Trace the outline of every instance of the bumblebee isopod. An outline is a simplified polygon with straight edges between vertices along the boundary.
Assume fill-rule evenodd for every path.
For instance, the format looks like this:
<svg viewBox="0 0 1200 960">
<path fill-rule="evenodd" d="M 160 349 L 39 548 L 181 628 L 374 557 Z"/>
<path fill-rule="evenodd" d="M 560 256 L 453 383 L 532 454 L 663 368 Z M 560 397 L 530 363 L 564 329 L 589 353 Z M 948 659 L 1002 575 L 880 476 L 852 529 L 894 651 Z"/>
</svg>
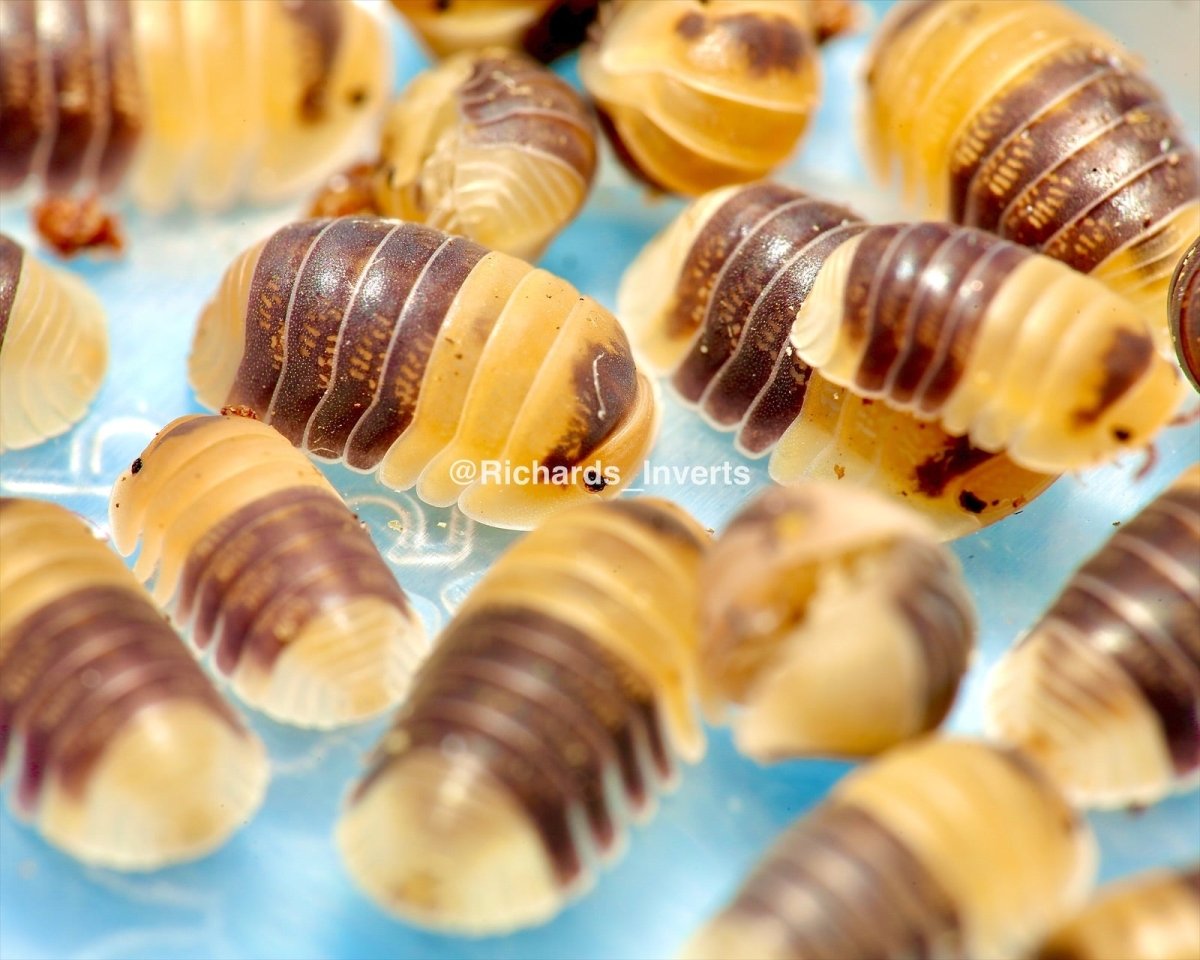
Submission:
<svg viewBox="0 0 1200 960">
<path fill-rule="evenodd" d="M 658 406 L 652 382 L 638 369 L 621 326 L 613 315 L 558 277 L 470 241 L 422 226 L 371 218 L 302 221 L 285 227 L 235 260 L 200 320 L 190 362 L 190 379 L 200 401 L 214 410 L 229 405 L 246 407 L 316 458 L 342 461 L 355 471 L 375 471 L 380 482 L 395 491 L 414 487 L 427 504 L 458 507 L 475 519 L 500 527 L 529 527 L 554 509 L 580 500 L 613 496 L 637 474 L 657 428 Z"/>
<path fill-rule="evenodd" d="M 46 839 L 83 862 L 116 869 L 147 870 L 200 856 L 218 847 L 253 815 L 263 796 L 268 775 L 265 749 L 227 704 L 126 566 L 83 520 L 59 506 L 43 501 L 3 498 L 0 502 L 0 596 L 0 767 L 18 771 L 18 782 L 10 798 L 14 811 L 31 819 Z"/>
<path fill-rule="evenodd" d="M 956 0 L 898 5 L 883 23 L 867 62 L 865 132 L 868 158 L 881 180 L 898 167 L 907 198 L 924 202 L 923 216 L 986 229 L 1094 275 L 1155 319 L 1154 333 L 1161 349 L 1166 346 L 1166 329 L 1160 323 L 1171 272 L 1184 249 L 1200 231 L 1200 158 L 1161 93 L 1145 76 L 1135 58 L 1096 27 L 1058 4 L 1033 0 Z"/>
<path fill-rule="evenodd" d="M 632 170 L 654 185 L 679 193 L 696 194 L 727 184 L 757 179 L 784 162 L 802 137 L 820 98 L 820 71 L 812 5 L 803 0 L 658 0 L 652 3 L 622 3 L 603 9 L 593 38 L 584 46 L 579 65 L 581 81 L 595 100 L 618 154 Z"/>
<path fill-rule="evenodd" d="M 1200 392 L 1200 237 L 1196 238 L 1182 257 L 1172 278 L 1168 301 L 1168 323 L 1180 365 L 1193 386 Z"/>
<path fill-rule="evenodd" d="M 868 490 L 830 482 L 812 482 L 793 488 L 770 488 L 737 513 L 706 555 L 701 574 L 700 676 L 706 708 L 717 718 L 733 704 L 733 727 L 738 748 L 760 761 L 805 755 L 868 756 L 937 727 L 949 711 L 973 651 L 976 625 L 973 605 L 956 558 L 939 541 L 937 530 L 913 511 Z"/>
<path fill-rule="evenodd" d="M 226 208 L 238 201 L 276 202 L 308 188 L 350 158 L 381 107 L 390 79 L 385 27 L 378 16 L 352 0 L 104 0 L 6 0 L 0 7 L 0 102 L 0 190 L 15 190 L 30 180 L 50 194 L 110 192 L 127 183 L 137 205 L 150 211 L 166 210 L 184 200 L 200 209 Z"/>
<path fill-rule="evenodd" d="M 996 666 L 986 712 L 989 732 L 1035 756 L 1079 803 L 1097 806 L 1145 805 L 1196 783 L 1200 772 L 1200 465 L 1192 466 L 1132 520 L 1121 525 L 1102 548 L 1078 569 L 1041 619 Z"/>
<path fill-rule="evenodd" d="M 681 955 L 689 960 L 899 960 L 911 957 L 1017 957 L 1083 902 L 1091 886 L 1096 846 L 1086 822 L 1076 815 L 1053 786 L 1018 754 L 970 740 L 927 739 L 893 750 L 843 779 L 824 802 L 788 829 L 748 877 L 735 897 L 687 946 Z"/>
<path fill-rule="evenodd" d="M 0 450 L 27 448 L 66 431 L 83 418 L 101 386 L 108 364 L 108 342 L 103 305 L 82 281 L 65 271 L 39 262 L 8 237 L 0 233 Z"/>
<path fill-rule="evenodd" d="M 1185 960 L 1200 956 L 1200 864 L 1175 870 L 1151 870 L 1101 888 L 1094 900 L 1050 937 L 1034 955 L 1035 960 Z"/>
<path fill-rule="evenodd" d="M 1007 516 L 1044 490 L 1055 478 L 1021 468 L 1004 455 L 988 453 L 932 424 L 858 396 L 829 382 L 796 356 L 787 335 L 823 263 L 836 248 L 867 228 L 851 210 L 778 184 L 765 182 L 717 190 L 697 200 L 644 249 L 624 275 L 618 295 L 618 312 L 651 365 L 669 374 L 675 391 L 717 429 L 736 431 L 737 450 L 753 458 L 770 453 L 770 475 L 785 485 L 816 478 L 863 483 L 901 498 L 935 522 L 945 537 L 964 535 Z"/>
<path fill-rule="evenodd" d="M 596 168 L 596 125 L 585 103 L 570 85 L 547 69 L 518 54 L 492 49 L 454 56 L 417 77 L 391 107 L 383 133 L 380 155 L 373 171 L 367 211 L 417 222 L 470 238 L 492 249 L 534 260 L 584 205 Z M 313 212 L 322 211 L 320 199 Z"/>
<path fill-rule="evenodd" d="M 115 546 L 126 556 L 139 547 L 133 574 L 152 583 L 155 601 L 169 610 L 200 651 L 215 647 L 215 664 L 244 701 L 280 721 L 310 727 L 330 727 L 359 720 L 394 706 L 405 693 L 416 664 L 426 651 L 422 626 L 368 534 L 317 469 L 270 427 L 243 416 L 188 416 L 169 423 L 115 483 L 109 508 Z"/>
<path fill-rule="evenodd" d="M 404 17 L 434 54 L 439 57 L 497 46 L 512 50 L 521 50 L 545 63 L 573 49 L 583 42 L 601 0 L 391 0 L 392 4 Z"/>
<path fill-rule="evenodd" d="M 668 501 L 638 498 L 580 505 L 555 515 L 503 553 L 443 632 L 388 734 L 382 740 L 339 825 L 336 837 L 347 867 L 359 886 L 386 909 L 423 926 L 473 935 L 497 933 L 545 921 L 587 887 L 599 863 L 616 857 L 630 815 L 648 815 L 654 796 L 674 778 L 674 755 L 698 761 L 704 745 L 695 710 L 697 567 L 708 536 L 686 513 Z"/>
<path fill-rule="evenodd" d="M 1184 389 L 1174 364 L 1156 352 L 1150 326 L 1139 310 L 1098 282 L 1058 262 L 978 230 L 941 223 L 874 226 L 847 241 L 828 256 L 799 312 L 790 338 L 798 356 L 832 382 L 937 424 L 983 450 L 1005 454 L 1024 468 L 1048 473 L 1087 468 L 1147 444 L 1176 411 Z"/>
</svg>

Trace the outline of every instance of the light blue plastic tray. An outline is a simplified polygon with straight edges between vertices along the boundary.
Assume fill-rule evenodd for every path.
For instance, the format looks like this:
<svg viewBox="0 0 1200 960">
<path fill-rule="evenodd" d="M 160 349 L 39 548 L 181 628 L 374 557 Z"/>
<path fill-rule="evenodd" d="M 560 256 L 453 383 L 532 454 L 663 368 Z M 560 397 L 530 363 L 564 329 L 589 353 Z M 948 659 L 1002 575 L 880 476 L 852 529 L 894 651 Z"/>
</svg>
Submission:
<svg viewBox="0 0 1200 960">
<path fill-rule="evenodd" d="M 840 763 L 796 762 L 763 769 L 735 754 L 725 733 L 712 732 L 707 759 L 685 775 L 648 826 L 634 829 L 625 859 L 601 876 L 592 892 L 543 928 L 500 939 L 469 941 L 424 934 L 385 917 L 351 887 L 331 844 L 331 831 L 343 794 L 385 721 L 319 736 L 253 718 L 273 757 L 273 781 L 264 806 L 253 822 L 218 853 L 200 862 L 141 877 L 84 868 L 51 848 L 6 812 L 0 814 L 0 958 L 384 958 L 645 958 L 670 956 L 689 932 L 733 891 L 741 876 L 783 827 L 818 800 L 849 767 Z M 102 297 L 109 313 L 113 365 L 92 414 L 68 435 L 35 449 L 0 459 L 0 492 L 56 499 L 104 526 L 109 485 L 164 422 L 199 409 L 185 384 L 185 359 L 195 318 L 226 265 L 238 251 L 293 215 L 293 209 L 238 212 L 212 220 L 128 218 L 131 252 L 119 263 L 71 263 Z M 1065 479 L 1015 517 L 955 545 L 981 609 L 982 650 L 950 725 L 958 731 L 978 730 L 981 679 L 999 654 L 1053 596 L 1070 570 L 1187 464 L 1200 458 L 1200 437 L 1194 427 L 1171 430 L 1159 442 L 1159 463 L 1142 481 L 1134 481 L 1135 461 Z M 329 474 L 370 527 L 432 635 L 513 535 L 476 525 L 453 510 L 433 510 L 342 469 Z M 552 247 L 543 263 L 611 307 L 621 272 L 644 242 L 680 210 L 678 201 L 648 200 L 607 160 L 588 210 Z M 858 37 L 826 48 L 826 98 L 815 128 L 785 179 L 854 204 L 865 214 L 889 215 L 887 201 L 864 186 L 851 132 L 855 69 L 865 41 Z M 1102 850 L 1102 879 L 1200 856 L 1200 802 L 1194 792 L 1141 812 L 1094 815 Z M 765 465 L 739 459 L 727 437 L 710 430 L 670 399 L 653 463 L 671 465 L 750 463 L 749 486 L 634 486 L 679 500 L 716 530 L 751 493 L 767 483 Z M 1196 4 L 1110 3 L 1088 8 L 1138 34 L 1127 42 L 1154 55 L 1150 65 L 1173 90 L 1194 134 L 1200 124 L 1194 54 Z M 424 58 L 397 28 L 398 85 L 420 69 Z M 0 213 L 5 230 L 28 243 L 25 210 L 7 206 Z"/>
</svg>

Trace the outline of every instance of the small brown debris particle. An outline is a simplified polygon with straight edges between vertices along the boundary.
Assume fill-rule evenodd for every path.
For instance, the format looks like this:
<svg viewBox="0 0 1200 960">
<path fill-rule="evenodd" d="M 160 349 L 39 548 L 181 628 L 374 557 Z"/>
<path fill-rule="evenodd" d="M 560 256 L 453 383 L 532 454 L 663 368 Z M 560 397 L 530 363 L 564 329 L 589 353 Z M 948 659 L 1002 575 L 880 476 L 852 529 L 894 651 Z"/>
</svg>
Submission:
<svg viewBox="0 0 1200 960">
<path fill-rule="evenodd" d="M 83 198 L 64 196 L 50 196 L 33 208 L 32 215 L 34 227 L 43 241 L 65 258 L 86 250 L 110 250 L 119 254 L 125 247 L 124 233 L 118 216 L 105 210 L 96 197 Z"/>
<path fill-rule="evenodd" d="M 258 420 L 258 415 L 251 407 L 244 405 L 227 405 L 220 408 L 220 415 L 225 416 L 230 416 L 241 417 L 254 420 Z"/>
<path fill-rule="evenodd" d="M 139 457 L 132 462 L 130 470 L 131 474 L 135 475 L 139 473 L 143 467 L 143 460 Z"/>
</svg>

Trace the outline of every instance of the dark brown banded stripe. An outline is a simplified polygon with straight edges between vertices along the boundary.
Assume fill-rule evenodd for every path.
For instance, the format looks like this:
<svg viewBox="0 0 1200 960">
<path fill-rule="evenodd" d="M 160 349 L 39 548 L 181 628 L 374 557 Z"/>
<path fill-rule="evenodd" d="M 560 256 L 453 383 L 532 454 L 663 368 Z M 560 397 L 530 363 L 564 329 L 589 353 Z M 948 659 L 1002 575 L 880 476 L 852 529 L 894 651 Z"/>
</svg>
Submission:
<svg viewBox="0 0 1200 960">
<path fill-rule="evenodd" d="M 180 583 L 176 611 L 181 623 L 190 624 L 193 640 L 202 650 L 215 640 L 217 667 L 225 673 L 232 672 L 244 656 L 265 667 L 315 618 L 359 598 L 374 597 L 406 614 L 409 608 L 404 594 L 364 528 L 344 504 L 330 493 L 310 488 L 290 488 L 270 494 L 229 515 L 205 534 L 187 557 Z"/>
<path fill-rule="evenodd" d="M 582 874 L 587 857 L 570 822 L 573 808 L 585 812 L 592 841 L 601 852 L 612 848 L 622 832 L 621 811 L 611 809 L 604 787 L 610 769 L 620 773 L 626 798 L 637 807 L 645 787 L 639 754 L 658 721 L 652 714 L 653 694 L 647 682 L 634 679 L 626 667 L 615 665 L 612 656 L 576 629 L 552 617 L 521 607 L 484 607 L 451 622 L 431 659 L 423 667 L 393 729 L 401 738 L 386 737 L 358 791 L 359 796 L 383 771 L 421 747 L 446 752 L 450 743 L 479 762 L 527 813 L 543 844 L 559 882 L 565 886 Z M 403 747 L 388 748 L 397 738 Z"/>
<path fill-rule="evenodd" d="M 710 293 L 699 334 L 673 375 L 673 383 L 682 396 L 691 402 L 698 402 L 711 383 L 724 369 L 738 350 L 761 309 L 777 311 L 760 322 L 780 324 L 785 319 L 778 313 L 794 303 L 792 318 L 802 302 L 786 297 L 764 305 L 760 299 L 781 274 L 805 273 L 814 278 L 820 263 L 796 262 L 812 241 L 822 234 L 856 218 L 847 210 L 794 192 L 792 199 L 784 202 L 751 228 L 724 262 Z"/>
<path fill-rule="evenodd" d="M 290 0 L 280 6 L 297 30 L 296 45 L 301 73 L 299 102 L 296 111 L 302 121 L 314 124 L 321 121 L 328 109 L 329 84 L 341 46 L 345 12 L 342 4 L 319 0 Z"/>
<path fill-rule="evenodd" d="M 600 0 L 553 0 L 546 12 L 528 28 L 522 39 L 522 48 L 530 55 L 542 62 L 547 63 L 575 49 L 583 43 L 591 25 L 595 20 L 600 7 Z"/>
<path fill-rule="evenodd" d="M 685 548 L 702 550 L 707 547 L 707 543 L 699 538 L 693 528 L 671 512 L 660 508 L 655 504 L 636 499 L 617 499 L 606 504 L 605 510 L 627 518 L 644 527 L 656 536 L 664 537 L 674 541 Z"/>
<path fill-rule="evenodd" d="M 0 350 L 3 349 L 8 323 L 12 310 L 23 267 L 24 251 L 22 247 L 7 236 L 0 234 Z"/>
<path fill-rule="evenodd" d="M 961 919 L 952 898 L 914 853 L 868 812 L 854 806 L 832 802 L 818 807 L 786 832 L 750 876 L 719 919 L 767 919 L 783 928 L 790 954 L 799 957 L 836 957 L 840 960 L 882 960 L 965 956 L 966 946 Z"/>
<path fill-rule="evenodd" d="M 0 6 L 0 191 L 18 188 L 31 173 L 37 149 L 52 121 L 49 101 L 50 95 L 39 69 L 39 47 L 36 0 L 5 0 Z"/>
<path fill-rule="evenodd" d="M 475 63 L 471 75 L 458 91 L 459 108 L 466 123 L 466 138 L 470 143 L 487 146 L 517 146 L 557 158 L 590 183 L 595 170 L 597 130 L 584 101 L 567 83 L 551 72 L 516 55 L 482 58 Z"/>
<path fill-rule="evenodd" d="M 45 45 L 53 79 L 57 127 L 44 173 L 47 188 L 52 192 L 69 192 L 80 180 L 87 151 L 96 128 L 101 96 L 93 58 L 90 20 L 85 0 L 57 0 L 55 7 L 57 31 L 40 30 L 40 42 Z"/>
<path fill-rule="evenodd" d="M 552 470 L 558 467 L 584 465 L 606 440 L 625 426 L 636 411 L 635 403 L 639 389 L 638 370 L 624 332 L 618 329 L 616 338 L 580 361 L 573 372 L 573 416 L 566 430 L 540 459 L 540 463 Z"/>
<path fill-rule="evenodd" d="M 110 586 L 79 590 L 38 609 L 14 626 L 6 642 L 0 693 L 0 741 L 5 755 L 19 742 L 23 761 L 17 799 L 24 809 L 32 811 L 49 776 L 62 777 L 65 788 L 78 794 L 85 787 L 88 775 L 109 741 L 137 711 L 151 704 L 184 698 L 198 701 L 241 733 L 243 726 L 159 612 L 131 591 Z"/>
<path fill-rule="evenodd" d="M 1164 739 L 1177 772 L 1182 777 L 1200 768 L 1200 588 L 1200 493 L 1179 488 L 1169 491 L 1126 524 L 1077 571 L 1033 633 L 1060 621 L 1099 653 L 1112 658 L 1139 689 L 1161 724 Z M 1186 585 L 1179 584 L 1168 571 L 1192 576 Z"/>
<path fill-rule="evenodd" d="M 103 193 L 115 190 L 121 182 L 130 165 L 143 128 L 144 101 L 137 70 L 131 5 L 129 0 L 108 0 L 103 4 L 102 33 L 99 39 L 104 75 L 107 79 L 107 102 L 101 102 L 101 109 L 108 115 L 108 133 L 98 159 L 96 174 L 96 188 Z"/>
<path fill-rule="evenodd" d="M 1193 386 L 1200 392 L 1200 238 L 1196 238 L 1183 256 L 1172 276 L 1168 304 L 1169 326 L 1180 364 Z"/>
<path fill-rule="evenodd" d="M 789 341 L 784 344 L 769 381 L 746 414 L 738 431 L 738 442 L 751 455 L 761 454 L 771 449 L 801 413 L 810 381 L 816 372 L 796 356 L 794 349 Z"/>
</svg>

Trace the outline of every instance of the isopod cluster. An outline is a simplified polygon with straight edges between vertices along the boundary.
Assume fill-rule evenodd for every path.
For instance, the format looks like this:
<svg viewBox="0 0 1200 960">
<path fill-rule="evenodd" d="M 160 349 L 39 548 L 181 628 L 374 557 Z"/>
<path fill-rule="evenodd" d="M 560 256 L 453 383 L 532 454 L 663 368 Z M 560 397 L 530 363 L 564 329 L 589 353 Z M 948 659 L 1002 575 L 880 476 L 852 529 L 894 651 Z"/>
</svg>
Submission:
<svg viewBox="0 0 1200 960">
<path fill-rule="evenodd" d="M 760 760 L 808 755 L 869 756 L 937 727 L 950 709 L 974 648 L 975 613 L 956 558 L 939 542 L 938 531 L 916 513 L 866 490 L 828 482 L 765 491 L 734 517 L 708 553 L 701 574 L 701 676 L 706 706 L 717 715 L 734 705 L 733 725 L 738 748 Z"/>
<path fill-rule="evenodd" d="M 696 606 L 697 570 L 708 535 L 684 511 L 667 501 L 640 498 L 581 505 L 558 513 L 501 555 L 447 627 L 353 794 L 336 832 L 343 858 L 356 883 L 388 910 L 424 926 L 470 934 L 496 933 L 546 920 L 590 885 L 595 867 L 616 855 L 629 817 L 647 817 L 655 794 L 675 776 L 675 754 L 695 762 L 704 750 L 695 710 L 696 628 L 685 612 Z"/>
<path fill-rule="evenodd" d="M 458 54 L 417 77 L 390 109 L 383 133 L 380 154 L 371 182 L 371 203 L 375 212 L 462 235 L 492 249 L 534 261 L 558 232 L 578 213 L 587 197 L 596 168 L 596 124 L 581 97 L 564 80 L 521 55 L 498 50 Z"/>
<path fill-rule="evenodd" d="M 1160 91 L 1147 79 L 1136 59 L 1112 38 L 1063 6 L 1041 0 L 925 0 L 896 6 L 882 25 L 867 60 L 864 136 L 867 157 L 882 181 L 896 170 L 909 201 L 922 202 L 926 215 L 988 230 L 1094 276 L 1151 314 L 1159 347 L 1166 346 L 1166 328 L 1159 322 L 1175 262 L 1200 231 L 1200 158 Z"/>
<path fill-rule="evenodd" d="M 9 237 L 0 233 L 0 451 L 28 448 L 67 431 L 85 415 L 101 387 L 108 364 L 108 342 L 104 309 L 97 297 L 82 281 L 64 270 L 40 262 Z"/>
<path fill-rule="evenodd" d="M 268 766 L 263 746 L 225 702 L 141 586 L 111 549 L 78 517 L 58 505 L 40 501 L 0 497 L 0 595 L 0 768 L 17 773 L 10 804 L 51 842 L 86 863 L 124 870 L 146 870 L 197 857 L 219 846 L 256 811 L 265 790 Z"/>
<path fill-rule="evenodd" d="M 273 203 L 299 193 L 347 161 L 384 101 L 390 67 L 383 23 L 354 0 L 125 0 L 6 0 L 0 13 L 0 103 L 0 190 L 12 191 L 28 183 L 49 194 L 111 192 L 125 185 L 140 208 L 160 212 L 184 202 L 203 210 L 224 209 L 239 201 Z"/>
<path fill-rule="evenodd" d="M 169 609 L 200 651 L 213 647 L 216 669 L 231 677 L 234 690 L 247 703 L 286 723 L 327 728 L 374 715 L 398 703 L 425 648 L 421 623 L 367 533 L 320 472 L 275 431 L 260 422 L 241 416 L 190 416 L 169 423 L 114 484 L 109 514 L 115 545 L 125 556 L 138 549 L 134 575 L 153 584 L 154 601 Z"/>
<path fill-rule="evenodd" d="M 1039 771 L 1018 754 L 974 741 L 928 739 L 895 750 L 841 780 L 824 802 L 793 825 L 757 865 L 732 900 L 683 950 L 687 960 L 806 960 L 818 958 L 889 960 L 915 956 L 990 957 L 1019 956 L 1084 902 L 1093 879 L 1095 851 L 1090 829 Z"/>
<path fill-rule="evenodd" d="M 373 473 L 390 490 L 416 489 L 421 499 L 435 507 L 456 504 L 467 515 L 496 526 L 527 528 L 558 507 L 599 496 L 610 497 L 632 481 L 657 431 L 658 407 L 652 382 L 639 370 L 622 327 L 613 315 L 564 281 L 515 258 L 424 226 L 373 218 L 309 220 L 286 226 L 234 261 L 199 322 L 190 362 L 190 381 L 200 401 L 210 408 L 245 407 L 315 458 L 341 461 L 354 470 Z M 532 472 L 528 484 L 487 474 L 488 464 L 506 464 Z"/>
<path fill-rule="evenodd" d="M 588 28 L 594 19 L 601 0 L 391 0 L 392 5 L 399 11 L 436 56 L 444 57 L 460 52 L 498 46 L 511 50 L 519 50 L 546 62 L 570 51 L 583 42 Z"/>
<path fill-rule="evenodd" d="M 1078 569 L 1044 615 L 995 668 L 988 706 L 988 727 L 996 738 L 1014 744 L 1037 759 L 1077 802 L 1101 807 L 1152 803 L 1171 792 L 1195 784 L 1200 772 L 1200 466 L 1192 466 L 1133 519 L 1121 525 L 1102 548 Z"/>
</svg>

